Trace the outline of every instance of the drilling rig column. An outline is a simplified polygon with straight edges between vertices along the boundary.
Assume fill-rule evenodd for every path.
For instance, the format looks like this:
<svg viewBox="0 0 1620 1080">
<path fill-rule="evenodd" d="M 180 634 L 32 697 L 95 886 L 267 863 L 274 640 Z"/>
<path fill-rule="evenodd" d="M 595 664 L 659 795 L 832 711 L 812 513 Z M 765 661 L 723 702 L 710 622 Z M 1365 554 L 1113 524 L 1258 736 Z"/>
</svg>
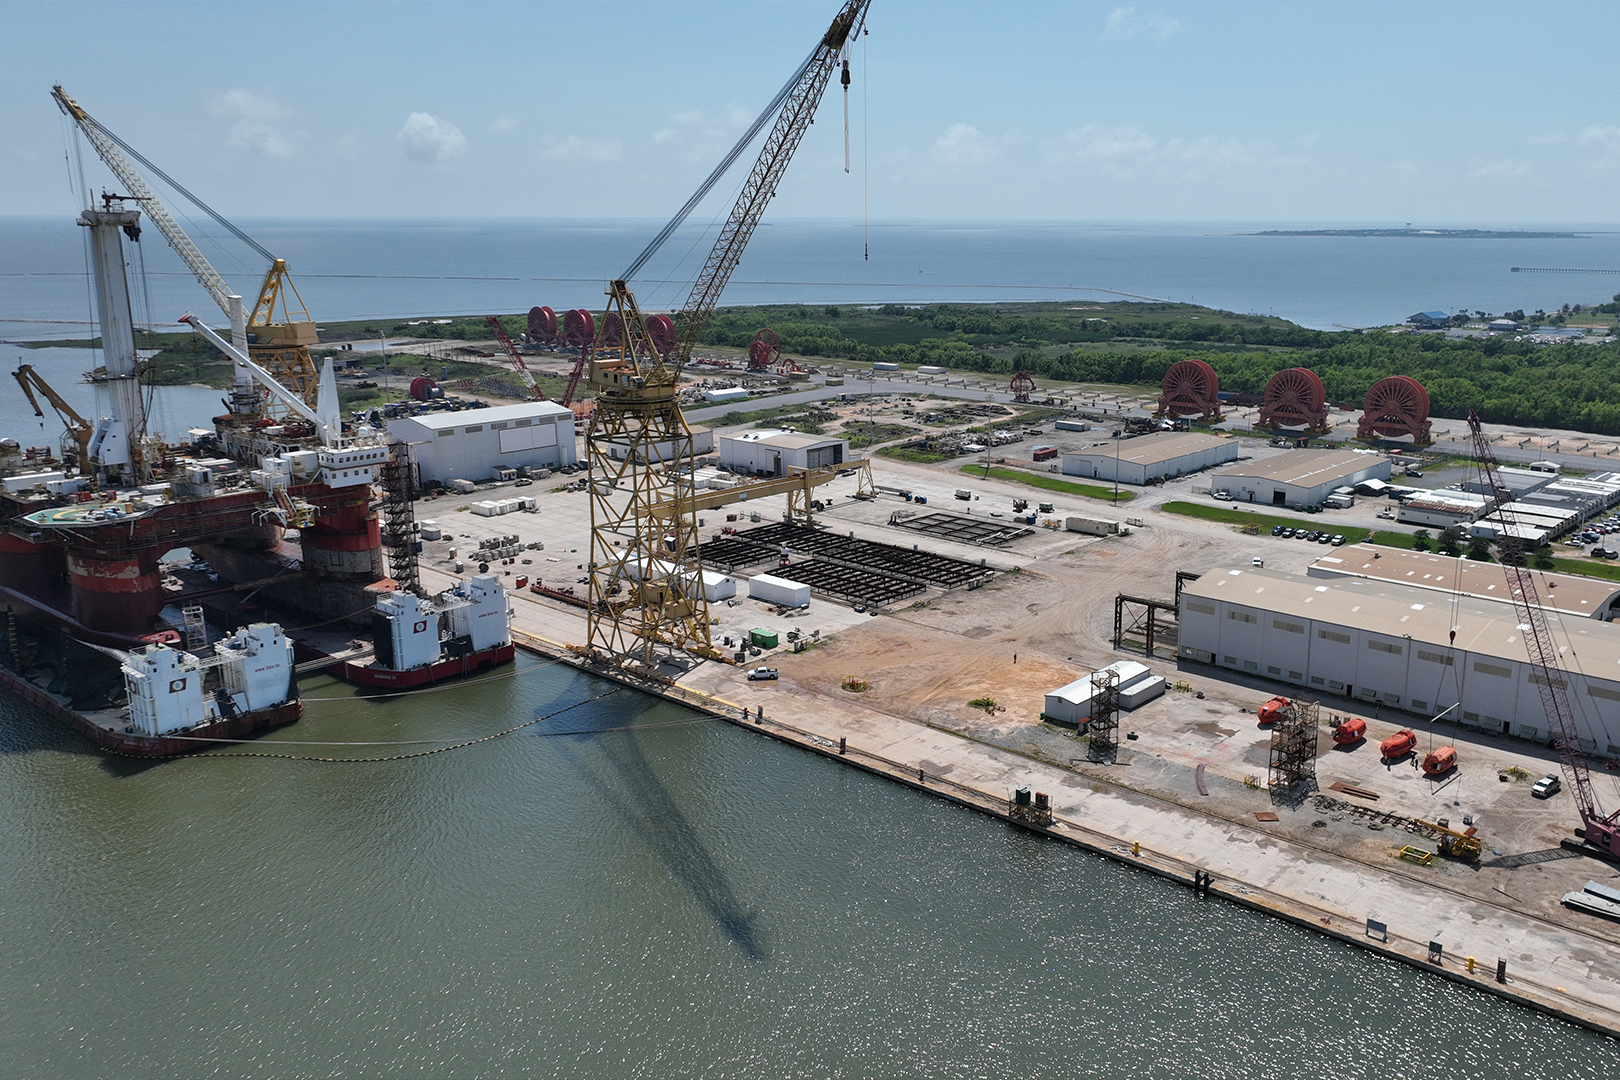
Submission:
<svg viewBox="0 0 1620 1080">
<path fill-rule="evenodd" d="M 137 358 L 133 336 L 133 320 L 119 230 L 138 240 L 140 211 L 113 208 L 109 198 L 106 210 L 84 210 L 77 223 L 91 229 L 93 259 L 102 342 L 112 414 L 110 423 L 98 423 L 92 443 L 92 456 L 99 465 L 118 471 L 127 470 L 140 479 L 140 441 L 145 432 L 145 416 L 136 366 Z"/>
</svg>

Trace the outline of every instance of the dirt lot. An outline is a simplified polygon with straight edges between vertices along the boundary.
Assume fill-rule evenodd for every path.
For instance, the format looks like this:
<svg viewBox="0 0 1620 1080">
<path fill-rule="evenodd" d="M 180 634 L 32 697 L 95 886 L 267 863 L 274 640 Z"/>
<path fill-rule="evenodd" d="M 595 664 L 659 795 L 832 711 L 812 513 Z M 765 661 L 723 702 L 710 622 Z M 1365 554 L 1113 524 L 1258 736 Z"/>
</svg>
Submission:
<svg viewBox="0 0 1620 1080">
<path fill-rule="evenodd" d="M 1163 657 L 1149 662 L 1157 675 L 1188 685 L 1121 717 L 1122 751 L 1114 765 L 1090 763 L 1083 738 L 1039 719 L 1045 692 L 1126 655 L 1112 650 L 1113 598 L 1119 592 L 1170 599 L 1176 572 L 1245 564 L 1258 550 L 1272 567 L 1299 572 L 1325 548 L 1244 535 L 1227 526 L 1160 513 L 1157 503 L 1187 495 L 1187 481 L 1151 492 L 1119 513 L 1142 520 L 1128 535 L 1098 540 L 1042 529 L 1004 549 L 979 549 L 916 538 L 924 548 L 982 559 L 1005 570 L 987 587 L 938 594 L 847 627 L 805 653 L 779 655 L 783 684 L 751 693 L 770 696 L 775 715 L 838 709 L 853 699 L 840 685 L 846 674 L 867 679 L 860 706 L 947 730 L 1204 813 L 1255 826 L 1258 812 L 1275 811 L 1281 819 L 1264 830 L 1398 874 L 1410 871 L 1391 857 L 1406 842 L 1433 850 L 1434 842 L 1387 824 L 1382 815 L 1448 820 L 1459 829 L 1470 814 L 1486 844 L 1479 867 L 1440 860 L 1410 872 L 1420 879 L 1562 922 L 1575 918 L 1557 904 L 1562 891 L 1614 875 L 1613 868 L 1558 848 L 1578 819 L 1568 792 L 1541 803 L 1529 797 L 1527 780 L 1498 781 L 1499 772 L 1516 767 L 1532 778 L 1558 769 L 1548 750 L 1520 740 L 1494 738 L 1444 725 L 1431 731 L 1422 718 L 1337 699 L 1324 700 L 1317 766 L 1319 795 L 1296 805 L 1275 805 L 1266 789 L 1270 734 L 1258 726 L 1253 710 L 1284 686 Z M 1378 757 L 1377 742 L 1404 725 L 1418 730 L 1420 754 L 1432 743 L 1458 745 L 1463 767 L 1445 785 L 1422 778 L 1411 759 L 1387 767 Z M 884 497 L 873 503 L 844 502 L 833 527 L 893 544 L 908 536 L 886 524 L 899 499 Z M 940 489 L 948 508 L 954 476 L 937 468 L 884 463 L 882 482 Z M 1327 724 L 1332 716 L 1361 716 L 1368 721 L 1368 742 L 1347 750 L 1333 746 Z M 975 515 L 1028 489 L 975 480 Z M 1372 790 L 1381 797 L 1373 802 L 1327 790 L 1336 780 Z M 1582 930 L 1620 943 L 1620 929 L 1580 916 Z M 995 700 L 993 712 L 968 704 L 981 697 Z M 1208 796 L 1197 791 L 1196 770 L 1202 765 Z"/>
</svg>

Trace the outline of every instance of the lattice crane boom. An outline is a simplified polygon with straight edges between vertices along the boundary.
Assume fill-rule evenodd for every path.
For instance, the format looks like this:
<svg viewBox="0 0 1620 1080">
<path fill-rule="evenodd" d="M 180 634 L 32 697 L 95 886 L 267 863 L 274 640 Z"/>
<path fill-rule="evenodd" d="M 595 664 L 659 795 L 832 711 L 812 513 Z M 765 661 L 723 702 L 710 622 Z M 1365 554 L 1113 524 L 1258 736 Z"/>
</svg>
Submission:
<svg viewBox="0 0 1620 1080">
<path fill-rule="evenodd" d="M 637 374 L 651 384 L 673 384 L 678 378 L 764 213 L 809 125 L 848 43 L 861 32 L 870 0 L 847 0 L 815 48 L 708 179 L 620 279 L 613 280 L 608 290 L 615 306 L 636 307 L 627 282 L 674 231 L 774 113 L 776 119 L 679 316 L 677 345 L 664 356 L 646 341 L 639 312 L 626 325 L 625 357 L 637 367 Z"/>
<path fill-rule="evenodd" d="M 1620 811 L 1605 815 L 1595 798 L 1588 765 L 1572 713 L 1557 652 L 1532 572 L 1521 558 L 1502 558 L 1501 562 L 1532 669 L 1532 682 L 1537 685 L 1554 743 L 1576 799 L 1587 841 L 1610 854 L 1620 854 Z M 1475 461 L 1486 495 L 1495 502 L 1494 514 L 1504 536 L 1516 536 L 1518 523 L 1510 505 L 1511 497 L 1499 477 L 1498 468 L 1476 411 L 1470 410 L 1468 423 L 1474 448 Z"/>
<path fill-rule="evenodd" d="M 231 289 L 175 221 L 123 151 L 139 159 L 148 170 L 163 178 L 178 190 L 185 190 L 92 117 L 57 84 L 51 94 L 61 109 L 78 127 L 107 166 L 128 190 L 131 197 L 140 203 L 148 218 L 158 229 L 227 317 L 232 316 Z M 269 253 L 250 240 L 250 244 L 267 257 Z"/>
<path fill-rule="evenodd" d="M 546 397 L 504 328 L 498 316 L 491 315 L 486 317 L 488 324 L 522 380 L 535 400 L 545 400 Z"/>
</svg>

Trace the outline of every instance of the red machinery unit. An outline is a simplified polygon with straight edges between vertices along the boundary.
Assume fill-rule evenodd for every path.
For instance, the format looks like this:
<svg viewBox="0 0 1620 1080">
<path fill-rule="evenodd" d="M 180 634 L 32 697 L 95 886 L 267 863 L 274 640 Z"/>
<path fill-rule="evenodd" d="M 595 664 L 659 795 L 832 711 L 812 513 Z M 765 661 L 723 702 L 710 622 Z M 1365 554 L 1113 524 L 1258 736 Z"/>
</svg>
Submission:
<svg viewBox="0 0 1620 1080">
<path fill-rule="evenodd" d="M 1457 753 L 1454 747 L 1444 746 L 1428 753 L 1423 760 L 1421 766 L 1423 772 L 1426 776 L 1435 777 L 1443 775 L 1455 769 L 1457 765 Z"/>
<path fill-rule="evenodd" d="M 1394 735 L 1387 738 L 1380 744 L 1381 758 L 1388 760 L 1396 760 L 1411 752 L 1415 747 L 1417 739 L 1416 734 L 1408 729 L 1402 729 Z"/>
<path fill-rule="evenodd" d="M 1258 711 L 1257 715 L 1259 724 L 1264 725 L 1270 724 L 1284 718 L 1292 708 L 1292 702 L 1288 698 L 1281 696 L 1276 696 L 1267 701 Z"/>
<path fill-rule="evenodd" d="M 1364 740 L 1366 732 L 1366 721 L 1360 718 L 1350 718 L 1342 721 L 1333 732 L 1333 740 L 1337 745 L 1346 746 L 1353 745 Z"/>
</svg>

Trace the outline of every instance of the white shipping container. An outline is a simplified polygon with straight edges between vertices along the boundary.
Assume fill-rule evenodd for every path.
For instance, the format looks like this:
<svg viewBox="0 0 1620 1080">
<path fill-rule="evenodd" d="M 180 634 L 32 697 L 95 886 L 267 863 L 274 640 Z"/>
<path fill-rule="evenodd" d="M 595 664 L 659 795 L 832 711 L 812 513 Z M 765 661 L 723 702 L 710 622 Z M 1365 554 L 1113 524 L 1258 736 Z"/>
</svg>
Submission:
<svg viewBox="0 0 1620 1080">
<path fill-rule="evenodd" d="M 1066 517 L 1065 522 L 1066 531 L 1096 536 L 1112 535 L 1119 532 L 1119 522 L 1105 519 L 1098 519 L 1086 517 Z"/>
<path fill-rule="evenodd" d="M 930 365 L 922 365 L 917 368 L 918 375 L 943 375 L 947 373 L 948 369 L 944 366 Z"/>
<path fill-rule="evenodd" d="M 809 585 L 796 582 L 769 574 L 761 574 L 749 579 L 749 598 L 787 607 L 800 607 L 809 605 L 811 597 L 811 589 Z"/>
<path fill-rule="evenodd" d="M 493 501 L 485 500 L 471 504 L 471 512 L 477 516 L 486 517 L 492 517 L 498 514 L 497 504 Z"/>
</svg>

